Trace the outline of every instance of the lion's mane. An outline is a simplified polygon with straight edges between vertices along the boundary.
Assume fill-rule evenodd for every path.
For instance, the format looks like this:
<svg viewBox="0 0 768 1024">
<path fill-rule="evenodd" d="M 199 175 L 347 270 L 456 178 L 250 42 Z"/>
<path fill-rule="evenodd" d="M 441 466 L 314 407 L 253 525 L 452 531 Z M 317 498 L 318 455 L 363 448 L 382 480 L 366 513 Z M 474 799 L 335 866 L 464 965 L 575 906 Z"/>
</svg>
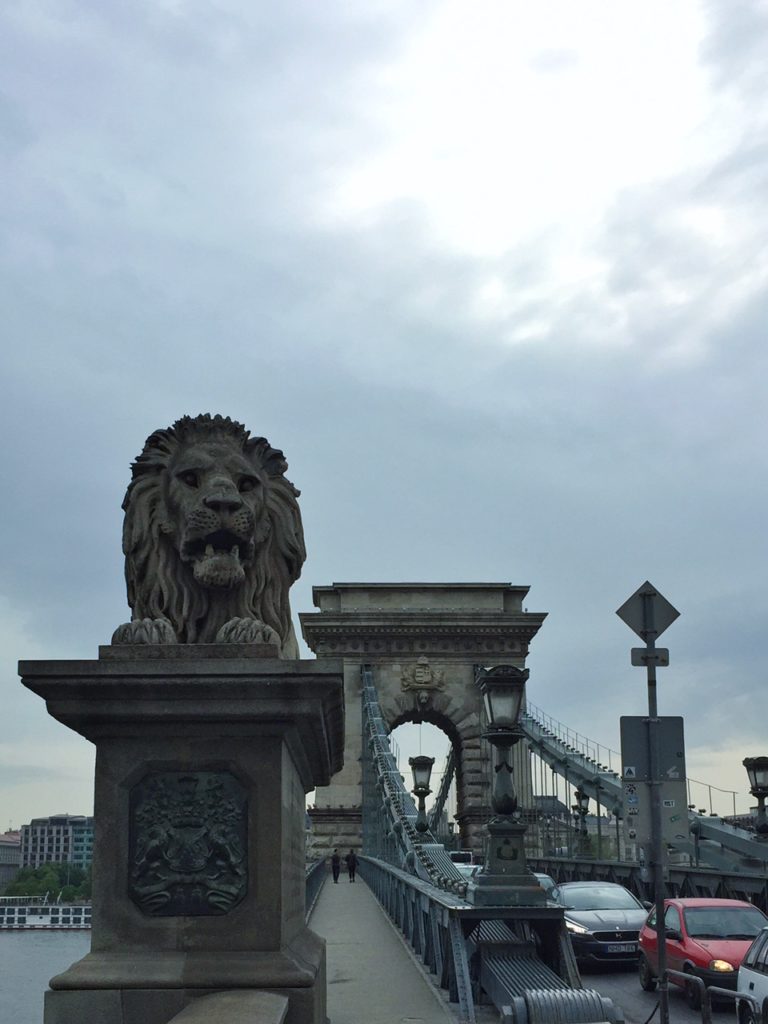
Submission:
<svg viewBox="0 0 768 1024">
<path fill-rule="evenodd" d="M 281 451 L 272 448 L 264 437 L 251 437 L 248 429 L 230 418 L 206 414 L 192 418 L 186 415 L 168 428 L 153 432 L 132 467 L 132 477 L 122 506 L 125 513 L 123 543 L 128 599 L 134 620 L 145 618 L 167 620 L 173 627 L 180 643 L 212 643 L 224 622 L 235 617 L 259 620 L 274 629 L 281 639 L 283 657 L 299 657 L 293 629 L 288 596 L 290 586 L 299 577 L 306 555 L 301 518 L 297 498 L 300 493 L 284 475 L 288 465 Z M 169 536 L 178 525 L 168 521 L 167 479 L 172 461 L 185 446 L 203 442 L 224 442 L 235 445 L 255 467 L 266 482 L 266 523 L 262 520 L 255 527 L 256 550 L 254 559 L 246 568 L 246 580 L 224 598 L 197 583 Z"/>
</svg>

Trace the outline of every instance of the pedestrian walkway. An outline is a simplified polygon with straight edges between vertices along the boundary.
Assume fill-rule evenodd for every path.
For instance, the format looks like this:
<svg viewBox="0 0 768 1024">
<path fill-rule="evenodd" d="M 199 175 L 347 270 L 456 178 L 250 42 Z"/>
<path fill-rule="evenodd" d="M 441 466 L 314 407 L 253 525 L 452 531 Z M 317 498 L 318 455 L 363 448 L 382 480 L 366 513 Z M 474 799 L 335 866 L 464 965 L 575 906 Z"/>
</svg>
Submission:
<svg viewBox="0 0 768 1024">
<path fill-rule="evenodd" d="M 457 1018 L 437 990 L 429 981 L 369 889 L 358 875 L 355 883 L 350 883 L 346 874 L 342 874 L 338 884 L 333 883 L 329 873 L 309 922 L 310 928 L 327 940 L 328 1016 L 331 1024 L 455 1024 Z"/>
</svg>

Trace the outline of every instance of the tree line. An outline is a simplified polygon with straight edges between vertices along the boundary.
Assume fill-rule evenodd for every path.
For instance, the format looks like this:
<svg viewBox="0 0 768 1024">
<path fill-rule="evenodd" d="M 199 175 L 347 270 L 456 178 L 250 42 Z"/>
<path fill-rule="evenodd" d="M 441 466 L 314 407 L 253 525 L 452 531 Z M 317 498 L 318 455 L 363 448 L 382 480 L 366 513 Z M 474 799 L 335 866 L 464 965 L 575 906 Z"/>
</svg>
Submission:
<svg viewBox="0 0 768 1024">
<path fill-rule="evenodd" d="M 52 901 L 60 898 L 62 902 L 74 902 L 91 898 L 91 868 L 84 869 L 67 862 L 63 863 L 48 863 L 37 868 L 22 868 L 13 881 L 6 886 L 2 895 L 7 896 L 43 896 L 47 894 Z"/>
</svg>

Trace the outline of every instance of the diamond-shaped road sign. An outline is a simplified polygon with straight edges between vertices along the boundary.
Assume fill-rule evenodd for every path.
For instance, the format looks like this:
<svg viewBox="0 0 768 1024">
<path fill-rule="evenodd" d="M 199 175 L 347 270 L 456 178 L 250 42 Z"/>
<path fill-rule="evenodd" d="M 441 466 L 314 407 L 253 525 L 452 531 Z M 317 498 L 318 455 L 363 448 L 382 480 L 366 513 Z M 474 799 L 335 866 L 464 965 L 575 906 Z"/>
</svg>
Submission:
<svg viewBox="0 0 768 1024">
<path fill-rule="evenodd" d="M 655 637 L 659 637 L 680 614 L 656 589 L 650 582 L 646 581 L 617 611 L 617 615 L 642 639 L 647 640 L 650 633 Z"/>
</svg>

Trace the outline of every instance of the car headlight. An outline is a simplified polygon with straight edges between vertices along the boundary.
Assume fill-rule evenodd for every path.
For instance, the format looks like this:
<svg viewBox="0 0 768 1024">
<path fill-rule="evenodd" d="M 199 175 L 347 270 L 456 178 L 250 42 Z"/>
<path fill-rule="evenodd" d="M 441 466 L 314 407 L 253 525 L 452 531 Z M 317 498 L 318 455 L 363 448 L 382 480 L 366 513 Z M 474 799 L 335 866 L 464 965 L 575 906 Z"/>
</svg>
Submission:
<svg viewBox="0 0 768 1024">
<path fill-rule="evenodd" d="M 727 972 L 733 972 L 735 968 L 732 964 L 721 959 L 715 959 L 709 962 L 709 969 L 714 971 L 726 973 Z"/>
<path fill-rule="evenodd" d="M 566 918 L 565 922 L 567 930 L 573 933 L 581 935 L 589 934 L 589 929 Z"/>
</svg>

